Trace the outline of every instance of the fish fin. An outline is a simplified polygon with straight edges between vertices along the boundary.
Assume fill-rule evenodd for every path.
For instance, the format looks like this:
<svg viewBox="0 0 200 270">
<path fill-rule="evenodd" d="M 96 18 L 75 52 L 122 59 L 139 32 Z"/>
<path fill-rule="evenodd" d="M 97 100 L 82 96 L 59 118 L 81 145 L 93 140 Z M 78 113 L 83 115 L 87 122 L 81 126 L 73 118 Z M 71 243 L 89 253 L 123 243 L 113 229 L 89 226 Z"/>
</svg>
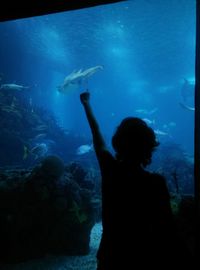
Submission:
<svg viewBox="0 0 200 270">
<path fill-rule="evenodd" d="M 99 68 L 99 70 L 103 70 L 104 68 L 104 66 L 103 65 L 100 65 L 96 66 L 97 71 Z"/>
</svg>

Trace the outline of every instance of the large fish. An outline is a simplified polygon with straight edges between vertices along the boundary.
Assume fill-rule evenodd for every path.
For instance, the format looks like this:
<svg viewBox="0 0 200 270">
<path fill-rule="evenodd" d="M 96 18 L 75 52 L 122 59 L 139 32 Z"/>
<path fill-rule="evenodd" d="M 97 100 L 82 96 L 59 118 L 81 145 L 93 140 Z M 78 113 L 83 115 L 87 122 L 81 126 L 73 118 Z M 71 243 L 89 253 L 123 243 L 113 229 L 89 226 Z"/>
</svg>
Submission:
<svg viewBox="0 0 200 270">
<path fill-rule="evenodd" d="M 0 88 L 0 89 L 5 90 L 15 90 L 19 91 L 29 88 L 28 86 L 19 85 L 12 83 L 10 84 L 2 84 Z"/>
<path fill-rule="evenodd" d="M 61 93 L 65 94 L 73 90 L 77 90 L 83 82 L 84 81 L 88 79 L 88 77 L 89 77 L 98 71 L 103 69 L 103 66 L 99 65 L 99 66 L 92 67 L 87 69 L 83 71 L 81 69 L 78 71 L 73 71 L 72 73 L 65 77 L 63 84 L 62 83 L 59 87 L 58 85 L 58 91 Z"/>
<path fill-rule="evenodd" d="M 46 143 L 40 143 L 38 144 L 37 144 L 33 147 L 30 149 L 26 146 L 24 146 L 24 150 L 23 159 L 25 160 L 28 156 L 30 154 L 34 156 L 36 160 L 37 159 L 43 157 L 47 154 L 48 150 L 48 147 Z"/>
</svg>

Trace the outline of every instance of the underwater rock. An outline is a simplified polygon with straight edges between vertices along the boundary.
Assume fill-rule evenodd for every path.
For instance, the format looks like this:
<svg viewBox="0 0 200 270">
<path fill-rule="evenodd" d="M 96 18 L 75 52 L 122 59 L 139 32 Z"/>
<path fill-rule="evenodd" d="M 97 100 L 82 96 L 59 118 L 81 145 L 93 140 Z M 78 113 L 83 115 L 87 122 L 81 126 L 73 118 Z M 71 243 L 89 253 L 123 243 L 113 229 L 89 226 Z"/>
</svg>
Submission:
<svg viewBox="0 0 200 270">
<path fill-rule="evenodd" d="M 80 186 L 80 187 L 85 188 L 91 190 L 93 190 L 95 185 L 94 184 L 94 179 L 92 177 L 88 178 L 87 175 L 89 173 L 89 169 L 88 171 L 84 169 L 83 168 L 81 165 L 76 162 L 71 162 L 66 168 L 73 176 L 75 180 Z"/>
<path fill-rule="evenodd" d="M 154 154 L 153 161 L 149 168 L 152 171 L 154 171 L 164 175 L 167 181 L 168 187 L 171 192 L 178 192 L 181 194 L 194 194 L 194 163 L 188 156 L 188 155 L 179 144 L 168 142 L 160 145 L 158 150 Z"/>
<path fill-rule="evenodd" d="M 74 178 L 73 174 L 67 170 L 62 161 L 58 157 L 50 156 L 43 160 L 40 165 L 31 169 L 17 169 L 1 170 L 0 175 L 0 196 L 1 200 L 0 211 L 0 246 L 1 250 L 0 257 L 0 262 L 6 263 L 14 263 L 31 259 L 41 257 L 47 254 L 68 255 L 83 255 L 88 254 L 91 230 L 95 223 L 95 213 L 96 209 L 93 204 L 93 200 L 91 191 L 85 188 L 81 188 Z"/>
<path fill-rule="evenodd" d="M 57 156 L 50 155 L 52 156 L 47 156 L 46 158 L 42 160 L 41 165 L 41 170 L 42 170 L 48 175 L 55 176 L 53 177 L 60 178 L 64 173 L 65 169 L 65 165 L 63 161 Z"/>
</svg>

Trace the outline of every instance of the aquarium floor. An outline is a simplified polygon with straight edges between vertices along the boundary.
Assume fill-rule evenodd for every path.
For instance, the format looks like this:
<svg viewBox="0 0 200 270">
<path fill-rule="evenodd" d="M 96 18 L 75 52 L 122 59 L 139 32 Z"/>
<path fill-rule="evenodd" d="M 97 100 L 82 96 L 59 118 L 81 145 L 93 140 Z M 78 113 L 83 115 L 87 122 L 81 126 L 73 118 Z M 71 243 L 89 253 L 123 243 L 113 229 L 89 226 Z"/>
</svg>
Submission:
<svg viewBox="0 0 200 270">
<path fill-rule="evenodd" d="M 92 230 L 91 235 L 90 252 L 88 255 L 82 256 L 46 256 L 45 258 L 41 259 L 33 260 L 26 262 L 18 264 L 12 265 L 1 265 L 0 268 L 2 270 L 95 270 L 96 268 L 96 252 L 98 248 L 100 240 L 102 228 L 101 223 L 96 223 Z"/>
</svg>

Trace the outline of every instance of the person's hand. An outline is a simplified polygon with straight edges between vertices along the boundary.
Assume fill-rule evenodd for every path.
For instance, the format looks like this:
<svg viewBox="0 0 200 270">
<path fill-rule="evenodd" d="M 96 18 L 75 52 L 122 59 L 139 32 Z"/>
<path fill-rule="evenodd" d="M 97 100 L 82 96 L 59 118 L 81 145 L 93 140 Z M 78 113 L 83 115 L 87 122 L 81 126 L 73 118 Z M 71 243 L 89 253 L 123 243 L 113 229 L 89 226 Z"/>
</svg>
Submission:
<svg viewBox="0 0 200 270">
<path fill-rule="evenodd" d="M 80 99 L 82 104 L 87 104 L 89 102 L 90 98 L 90 93 L 87 91 L 80 94 Z"/>
</svg>

